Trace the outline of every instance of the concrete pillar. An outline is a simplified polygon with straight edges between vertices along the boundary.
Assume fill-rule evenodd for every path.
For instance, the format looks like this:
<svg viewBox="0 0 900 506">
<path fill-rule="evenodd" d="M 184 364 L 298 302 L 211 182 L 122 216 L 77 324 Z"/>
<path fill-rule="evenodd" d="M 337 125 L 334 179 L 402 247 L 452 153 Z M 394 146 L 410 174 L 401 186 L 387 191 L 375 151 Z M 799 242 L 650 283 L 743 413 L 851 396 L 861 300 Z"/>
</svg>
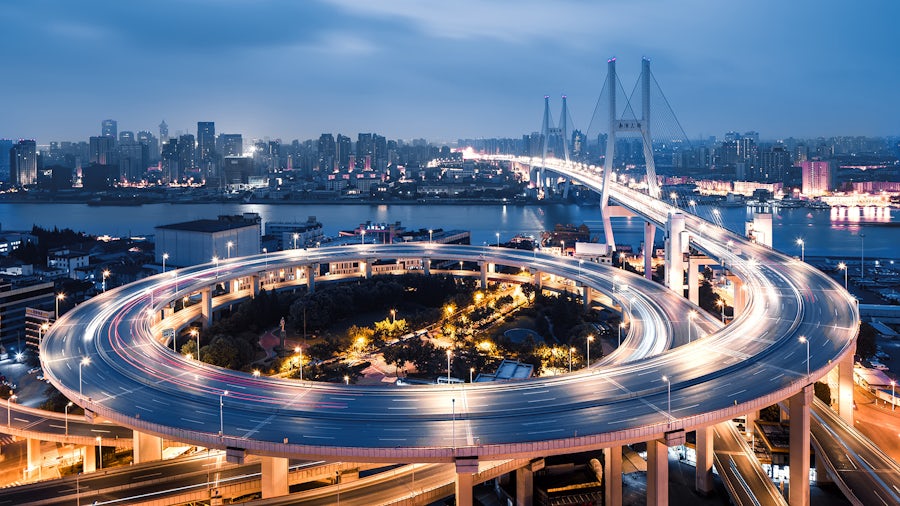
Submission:
<svg viewBox="0 0 900 506">
<path fill-rule="evenodd" d="M 162 445 L 163 441 L 161 437 L 155 436 L 145 433 L 137 431 L 133 431 L 133 459 L 134 463 L 142 463 L 162 459 Z"/>
<path fill-rule="evenodd" d="M 733 297 L 733 318 L 737 318 L 739 314 L 741 314 L 746 304 L 746 288 L 742 280 L 738 277 L 734 275 L 728 275 L 727 279 L 732 283 L 734 292 Z"/>
<path fill-rule="evenodd" d="M 707 495 L 713 491 L 713 475 L 712 471 L 714 454 L 713 431 L 711 427 L 704 427 L 696 429 L 696 467 L 695 488 L 700 494 Z"/>
<path fill-rule="evenodd" d="M 685 234 L 685 216 L 679 212 L 669 215 L 667 222 L 667 233 L 665 245 L 665 270 L 666 286 L 680 295 L 683 295 L 684 275 L 684 265 L 683 256 L 686 247 Z"/>
<path fill-rule="evenodd" d="M 202 323 L 204 327 L 209 327 L 212 322 L 212 288 L 206 288 L 201 291 L 201 313 L 203 317 Z"/>
<path fill-rule="evenodd" d="M 652 258 L 656 229 L 656 225 L 646 221 L 644 229 L 644 246 L 643 250 L 645 278 L 649 280 L 652 279 Z"/>
<path fill-rule="evenodd" d="M 754 411 L 746 414 L 746 421 L 745 432 L 752 434 L 754 430 L 754 422 L 758 419 L 759 411 Z"/>
<path fill-rule="evenodd" d="M 841 418 L 852 427 L 854 426 L 853 396 L 854 392 L 853 371 L 854 364 L 853 357 L 855 353 L 855 343 L 854 350 L 838 363 L 838 411 Z"/>
<path fill-rule="evenodd" d="M 93 472 L 97 470 L 97 446 L 87 445 L 82 447 L 83 455 L 83 473 Z"/>
<path fill-rule="evenodd" d="M 285 458 L 263 456 L 261 459 L 261 477 L 262 499 L 283 496 L 289 494 L 288 469 L 289 459 Z"/>
<path fill-rule="evenodd" d="M 27 469 L 35 469 L 40 467 L 42 461 L 41 444 L 41 440 L 38 439 L 28 438 L 26 443 L 27 447 Z"/>
<path fill-rule="evenodd" d="M 530 465 L 516 470 L 516 506 L 533 506 L 533 472 Z"/>
<path fill-rule="evenodd" d="M 431 259 L 427 257 L 426 257 L 422 259 L 422 263 L 423 271 L 426 276 L 429 276 L 430 274 Z"/>
<path fill-rule="evenodd" d="M 260 277 L 258 274 L 250 276 L 250 280 L 252 295 L 254 298 L 259 295 L 260 287 Z"/>
<path fill-rule="evenodd" d="M 589 286 L 585 285 L 581 285 L 581 294 L 583 301 L 583 308 L 585 312 L 589 311 L 591 303 L 592 294 L 592 290 Z"/>
<path fill-rule="evenodd" d="M 533 275 L 533 279 L 532 284 L 534 285 L 536 292 L 540 292 L 542 289 L 542 272 L 538 270 L 532 270 Z"/>
<path fill-rule="evenodd" d="M 363 262 L 361 262 L 361 266 L 364 272 L 365 279 L 370 279 L 372 275 L 372 267 L 373 259 L 367 259 Z"/>
<path fill-rule="evenodd" d="M 810 468 L 810 407 L 813 395 L 813 385 L 808 385 L 789 399 L 790 420 L 789 431 L 790 441 L 789 446 L 790 458 L 789 456 L 790 478 L 789 503 L 792 506 L 809 506 L 810 502 L 809 474 Z"/>
<path fill-rule="evenodd" d="M 668 506 L 668 448 L 663 440 L 653 440 L 647 442 L 647 506 Z"/>
<path fill-rule="evenodd" d="M 604 477 L 605 487 L 604 505 L 609 506 L 622 506 L 623 497 L 622 492 L 622 446 L 615 446 L 613 447 L 604 449 Z"/>
<path fill-rule="evenodd" d="M 477 458 L 456 459 L 456 472 L 455 493 L 457 506 L 473 506 L 473 496 L 474 474 L 478 472 L 478 462 Z"/>
<path fill-rule="evenodd" d="M 314 293 L 315 289 L 315 271 L 314 266 L 304 266 L 305 273 L 307 282 L 308 293 Z"/>
<path fill-rule="evenodd" d="M 488 262 L 479 262 L 480 272 L 480 278 L 481 282 L 480 287 L 482 289 L 487 289 L 488 278 L 487 274 L 488 274 Z"/>
<path fill-rule="evenodd" d="M 705 256 L 693 256 L 689 258 L 688 265 L 688 296 L 690 301 L 696 305 L 699 305 L 699 266 L 712 265 L 718 263 Z"/>
</svg>

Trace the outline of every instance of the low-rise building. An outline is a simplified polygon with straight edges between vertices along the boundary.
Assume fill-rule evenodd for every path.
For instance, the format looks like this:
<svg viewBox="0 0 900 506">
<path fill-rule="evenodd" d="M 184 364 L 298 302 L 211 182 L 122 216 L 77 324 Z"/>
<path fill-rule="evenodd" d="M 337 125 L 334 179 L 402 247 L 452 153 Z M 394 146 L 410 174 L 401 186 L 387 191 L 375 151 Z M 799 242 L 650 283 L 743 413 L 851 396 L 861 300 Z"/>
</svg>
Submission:
<svg viewBox="0 0 900 506">
<path fill-rule="evenodd" d="M 231 257 L 238 257 L 260 253 L 261 231 L 261 220 L 257 213 L 245 213 L 237 216 L 220 216 L 216 219 L 204 219 L 155 227 L 156 237 L 155 262 L 159 264 L 163 263 L 163 255 L 167 255 L 166 266 L 181 267 L 210 262 L 214 256 L 222 260 Z"/>
</svg>

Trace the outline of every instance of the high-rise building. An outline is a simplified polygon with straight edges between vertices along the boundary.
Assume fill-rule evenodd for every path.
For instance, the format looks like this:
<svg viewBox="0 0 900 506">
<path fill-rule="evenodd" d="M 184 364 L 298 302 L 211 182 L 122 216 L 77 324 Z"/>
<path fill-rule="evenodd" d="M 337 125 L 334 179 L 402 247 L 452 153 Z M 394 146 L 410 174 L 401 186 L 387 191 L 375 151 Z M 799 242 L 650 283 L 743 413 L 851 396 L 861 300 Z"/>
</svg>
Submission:
<svg viewBox="0 0 900 506">
<path fill-rule="evenodd" d="M 221 145 L 221 151 L 223 156 L 239 157 L 243 155 L 243 149 L 242 134 L 220 134 L 218 139 Z"/>
<path fill-rule="evenodd" d="M 10 178 L 10 157 L 6 156 L 16 143 L 12 140 L 8 139 L 0 139 L 0 157 L 0 181 L 8 181 L 13 182 Z"/>
<path fill-rule="evenodd" d="M 329 172 L 333 169 L 336 156 L 336 145 L 334 136 L 329 133 L 323 133 L 318 140 L 318 170 L 322 172 Z"/>
<path fill-rule="evenodd" d="M 216 167 L 215 128 L 214 122 L 197 122 L 197 149 L 196 156 L 197 166 L 201 169 L 201 174 L 205 177 L 215 176 L 217 173 Z"/>
<path fill-rule="evenodd" d="M 169 182 L 175 181 L 179 178 L 180 172 L 178 152 L 178 139 L 170 139 L 162 145 L 161 152 L 161 160 L 162 180 Z"/>
<path fill-rule="evenodd" d="M 339 134 L 338 133 L 336 143 L 336 160 L 339 170 L 346 170 L 348 167 L 349 161 L 351 154 L 351 139 L 347 136 Z"/>
<path fill-rule="evenodd" d="M 115 138 L 107 136 L 92 136 L 89 140 L 90 150 L 89 159 L 90 163 L 95 163 L 103 165 L 108 165 L 112 163 L 113 159 L 113 154 Z"/>
<path fill-rule="evenodd" d="M 184 134 L 179 137 L 177 153 L 180 172 L 179 177 L 184 176 L 186 172 L 195 168 L 196 168 L 196 155 L 195 140 L 193 134 Z"/>
<path fill-rule="evenodd" d="M 168 126 L 164 119 L 159 125 L 159 140 L 160 154 L 162 154 L 162 149 L 165 144 L 169 141 L 170 137 L 169 138 Z"/>
<path fill-rule="evenodd" d="M 119 143 L 128 143 L 135 142 L 135 136 L 134 132 L 130 131 L 123 131 L 119 133 Z"/>
<path fill-rule="evenodd" d="M 34 184 L 37 182 L 38 169 L 37 164 L 37 153 L 35 140 L 20 140 L 9 150 L 10 172 L 10 179 L 11 183 L 24 186 Z"/>
<path fill-rule="evenodd" d="M 101 136 L 110 137 L 114 139 L 118 138 L 117 124 L 117 120 L 107 119 L 102 121 L 101 126 Z"/>
<path fill-rule="evenodd" d="M 139 131 L 137 134 L 137 141 L 145 146 L 146 146 L 147 156 L 147 161 L 148 165 L 152 161 L 158 160 L 159 156 L 160 148 L 158 139 L 149 131 Z"/>
<path fill-rule="evenodd" d="M 814 161 L 804 161 L 800 162 L 802 182 L 802 193 L 807 196 L 811 197 L 825 194 L 831 190 L 832 186 L 831 162 L 816 160 Z"/>
</svg>

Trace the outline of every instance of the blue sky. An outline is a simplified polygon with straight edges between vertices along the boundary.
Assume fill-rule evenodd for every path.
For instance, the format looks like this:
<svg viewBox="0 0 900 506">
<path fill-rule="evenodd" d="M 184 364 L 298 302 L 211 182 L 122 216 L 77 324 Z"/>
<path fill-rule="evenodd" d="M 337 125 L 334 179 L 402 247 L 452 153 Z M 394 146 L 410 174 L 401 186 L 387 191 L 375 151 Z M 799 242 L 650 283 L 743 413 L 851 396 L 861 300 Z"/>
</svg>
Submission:
<svg viewBox="0 0 900 506">
<path fill-rule="evenodd" d="M 559 94 L 567 94 L 574 126 L 586 131 L 606 74 L 606 59 L 616 55 L 621 82 L 629 92 L 640 71 L 640 57 L 651 57 L 655 76 L 689 137 L 720 135 L 729 130 L 757 130 L 763 137 L 900 134 L 900 43 L 895 33 L 900 1 L 756 0 L 749 2 L 682 0 L 436 0 L 156 0 L 152 2 L 34 0 L 0 5 L 0 43 L 6 50 L 0 137 L 76 141 L 99 133 L 102 118 L 118 119 L 120 130 L 152 130 L 165 118 L 171 131 L 196 131 L 196 121 L 216 121 L 216 131 L 287 140 L 316 138 L 322 132 L 378 132 L 391 138 L 449 140 L 465 137 L 517 136 L 540 128 L 544 94 L 553 97 L 554 116 L 558 117 Z"/>
</svg>

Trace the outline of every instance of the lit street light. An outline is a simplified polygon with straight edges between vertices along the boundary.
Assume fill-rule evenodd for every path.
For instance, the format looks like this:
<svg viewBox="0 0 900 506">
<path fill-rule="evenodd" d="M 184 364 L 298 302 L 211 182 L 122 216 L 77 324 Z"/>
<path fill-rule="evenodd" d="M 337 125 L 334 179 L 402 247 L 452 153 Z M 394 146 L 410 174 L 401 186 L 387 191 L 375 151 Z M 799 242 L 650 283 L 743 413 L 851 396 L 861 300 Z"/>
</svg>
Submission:
<svg viewBox="0 0 900 506">
<path fill-rule="evenodd" d="M 721 314 L 721 320 L 724 325 L 725 322 L 725 315 L 724 311 L 725 305 L 724 301 L 722 299 L 718 299 L 716 303 L 716 306 L 720 308 Z"/>
<path fill-rule="evenodd" d="M 365 244 L 365 236 L 366 232 L 364 228 L 362 231 L 361 229 L 361 244 Z"/>
<path fill-rule="evenodd" d="M 476 368 L 472 367 L 470 369 L 470 383 L 473 383 L 473 377 L 475 369 Z"/>
<path fill-rule="evenodd" d="M 190 331 L 191 336 L 196 338 L 196 341 L 197 345 L 196 346 L 197 360 L 200 361 L 200 344 L 199 333 L 198 329 L 194 328 L 193 327 Z"/>
<path fill-rule="evenodd" d="M 102 291 L 105 292 L 106 290 L 106 281 L 107 279 L 110 275 L 111 274 L 109 270 L 106 270 L 102 271 Z"/>
<path fill-rule="evenodd" d="M 97 436 L 96 439 L 98 443 L 99 457 L 98 462 L 99 460 L 99 469 L 102 470 L 103 461 L 102 450 L 102 436 Z"/>
<path fill-rule="evenodd" d="M 575 348 L 570 346 L 569 351 L 569 372 L 571 373 L 573 369 L 573 354 L 575 350 Z"/>
<path fill-rule="evenodd" d="M 497 247 L 500 247 L 500 233 L 498 232 L 496 233 L 495 233 L 497 240 Z"/>
<path fill-rule="evenodd" d="M 220 425 L 219 436 L 222 436 L 224 432 L 223 417 L 224 397 L 229 394 L 228 390 L 224 390 L 219 396 L 220 402 Z"/>
<path fill-rule="evenodd" d="M 49 328 L 49 324 L 45 322 L 38 327 L 39 335 L 39 346 L 42 341 L 42 336 Z"/>
<path fill-rule="evenodd" d="M 345 385 L 349 385 L 349 375 L 344 375 L 344 377 Z"/>
<path fill-rule="evenodd" d="M 892 411 L 896 410 L 895 409 L 895 391 L 896 381 L 892 380 L 891 379 L 892 395 L 892 400 L 891 398 L 892 406 Z"/>
<path fill-rule="evenodd" d="M 299 235 L 298 233 L 294 233 L 292 236 L 293 242 L 293 249 L 296 249 L 297 247 L 297 241 L 299 237 Z"/>
<path fill-rule="evenodd" d="M 65 407 L 64 412 L 65 410 L 65 435 L 67 436 L 69 431 L 68 430 L 68 409 L 72 407 L 74 403 L 70 401 Z"/>
<path fill-rule="evenodd" d="M 806 343 L 806 354 L 807 352 L 806 363 L 807 375 L 809 378 L 810 372 L 810 350 L 809 339 L 805 336 L 800 336 L 798 340 L 802 343 Z"/>
<path fill-rule="evenodd" d="M 691 329 L 694 318 L 697 316 L 697 312 L 694 310 L 690 310 L 688 313 L 688 341 L 690 344 L 691 340 Z"/>
<path fill-rule="evenodd" d="M 294 350 L 294 352 L 298 354 L 297 365 L 298 363 L 299 371 L 299 378 L 302 382 L 303 376 L 303 365 L 302 360 L 303 358 L 302 353 L 302 349 L 300 346 L 296 346 Z"/>
<path fill-rule="evenodd" d="M 586 351 L 587 349 L 586 358 L 586 368 L 590 366 L 591 363 L 590 358 L 590 345 L 593 340 L 594 340 L 594 336 L 592 335 L 588 335 L 586 339 Z"/>
<path fill-rule="evenodd" d="M 11 426 L 11 410 L 10 403 L 18 398 L 17 395 L 13 394 L 7 399 L 8 415 L 8 426 Z"/>
<path fill-rule="evenodd" d="M 622 332 L 624 328 L 627 324 L 623 321 L 624 322 L 620 322 L 619 326 L 618 341 L 618 346 L 621 347 L 622 336 Z"/>
<path fill-rule="evenodd" d="M 91 362 L 90 357 L 85 356 L 87 357 L 83 357 L 79 363 L 79 397 L 83 400 L 83 380 L 82 369 L 84 365 L 88 365 Z"/>
<path fill-rule="evenodd" d="M 429 243 L 432 243 L 433 241 L 433 229 L 429 229 Z"/>
<path fill-rule="evenodd" d="M 447 358 L 447 380 L 448 384 L 450 383 L 451 375 L 451 360 L 452 352 L 449 348 L 446 352 Z"/>
<path fill-rule="evenodd" d="M 231 249 L 233 246 L 234 245 L 232 241 L 228 241 L 226 244 L 227 250 L 227 258 L 230 258 L 231 256 Z"/>
<path fill-rule="evenodd" d="M 844 287 L 846 291 L 848 288 L 848 270 L 847 266 L 845 262 L 840 262 L 837 267 L 839 270 L 843 270 L 844 272 Z"/>
<path fill-rule="evenodd" d="M 162 273 L 165 273 L 166 271 L 166 261 L 169 257 L 169 254 L 167 253 L 163 253 L 162 256 Z"/>
<path fill-rule="evenodd" d="M 65 294 L 61 292 L 56 295 L 56 308 L 55 317 L 58 321 L 60 315 L 59 314 L 59 302 L 64 299 L 65 299 Z"/>
<path fill-rule="evenodd" d="M 219 271 L 219 259 L 217 255 L 212 257 L 212 260 L 215 264 L 215 278 L 218 279 Z"/>
<path fill-rule="evenodd" d="M 390 313 L 392 317 L 392 325 L 395 324 L 396 320 L 396 309 L 392 309 L 391 308 Z"/>
<path fill-rule="evenodd" d="M 805 261 L 805 243 L 803 239 L 798 238 L 795 243 L 801 247 L 801 261 Z"/>
<path fill-rule="evenodd" d="M 664 375 L 661 379 L 667 384 L 667 413 L 670 421 L 672 417 L 671 410 L 671 383 L 668 377 Z"/>
</svg>

